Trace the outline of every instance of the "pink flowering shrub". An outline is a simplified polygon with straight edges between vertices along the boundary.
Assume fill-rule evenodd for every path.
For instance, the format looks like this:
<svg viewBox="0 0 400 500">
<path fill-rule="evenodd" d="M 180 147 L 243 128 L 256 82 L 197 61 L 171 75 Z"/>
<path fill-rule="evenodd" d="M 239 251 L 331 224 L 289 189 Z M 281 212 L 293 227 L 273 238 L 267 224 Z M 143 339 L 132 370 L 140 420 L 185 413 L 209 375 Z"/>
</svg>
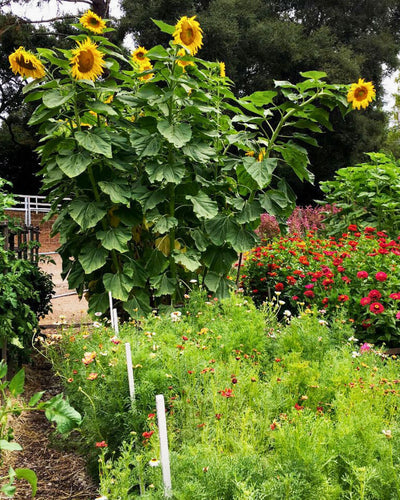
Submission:
<svg viewBox="0 0 400 500">
<path fill-rule="evenodd" d="M 302 238 L 298 236 L 281 237 L 266 245 L 255 248 L 247 256 L 241 272 L 242 284 L 248 293 L 253 297 L 256 304 L 260 304 L 275 293 L 283 303 L 281 309 L 288 309 L 294 313 L 307 307 L 315 307 L 324 314 L 324 319 L 328 320 L 339 312 L 353 324 L 358 337 L 365 342 L 376 342 L 397 343 L 400 339 L 400 236 L 395 240 L 389 239 L 385 233 L 368 226 L 361 232 L 355 224 L 350 224 L 347 231 L 339 238 L 320 238 L 315 231 L 310 231 Z"/>
<path fill-rule="evenodd" d="M 267 213 L 262 213 L 260 219 L 261 219 L 259 227 L 255 231 L 258 236 L 263 240 L 268 240 L 280 235 L 281 231 L 278 223 L 275 217 Z"/>
</svg>

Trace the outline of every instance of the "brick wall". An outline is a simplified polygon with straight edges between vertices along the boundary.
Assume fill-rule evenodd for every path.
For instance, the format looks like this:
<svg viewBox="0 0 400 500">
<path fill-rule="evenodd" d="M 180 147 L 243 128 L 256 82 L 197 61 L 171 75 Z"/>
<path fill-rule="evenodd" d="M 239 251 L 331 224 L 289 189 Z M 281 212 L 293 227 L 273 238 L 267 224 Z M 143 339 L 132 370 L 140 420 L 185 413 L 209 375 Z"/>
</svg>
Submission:
<svg viewBox="0 0 400 500">
<path fill-rule="evenodd" d="M 44 222 L 42 220 L 45 214 L 41 213 L 31 212 L 31 224 L 34 226 L 39 226 L 40 230 L 40 235 L 39 239 L 41 246 L 39 252 L 51 252 L 56 251 L 59 246 L 59 234 L 52 238 L 50 236 L 52 225 L 55 220 L 54 216 L 50 221 Z M 15 218 L 19 219 L 24 223 L 24 212 L 20 211 L 6 210 L 6 215 L 11 218 Z"/>
</svg>

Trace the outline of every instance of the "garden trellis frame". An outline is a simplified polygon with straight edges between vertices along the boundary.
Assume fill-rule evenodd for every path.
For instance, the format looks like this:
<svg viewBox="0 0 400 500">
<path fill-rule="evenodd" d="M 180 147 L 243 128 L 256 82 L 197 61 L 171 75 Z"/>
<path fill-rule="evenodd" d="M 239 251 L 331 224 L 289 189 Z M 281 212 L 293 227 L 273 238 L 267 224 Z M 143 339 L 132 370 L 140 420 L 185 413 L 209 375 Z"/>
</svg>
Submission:
<svg viewBox="0 0 400 500">
<path fill-rule="evenodd" d="M 39 240 L 40 230 L 38 226 L 35 226 L 23 224 L 18 227 L 11 227 L 8 221 L 2 221 L 0 224 L 0 233 L 3 238 L 4 249 L 7 251 L 13 252 L 16 258 L 19 259 L 28 260 L 37 265 L 39 261 L 39 247 L 40 245 Z"/>
</svg>

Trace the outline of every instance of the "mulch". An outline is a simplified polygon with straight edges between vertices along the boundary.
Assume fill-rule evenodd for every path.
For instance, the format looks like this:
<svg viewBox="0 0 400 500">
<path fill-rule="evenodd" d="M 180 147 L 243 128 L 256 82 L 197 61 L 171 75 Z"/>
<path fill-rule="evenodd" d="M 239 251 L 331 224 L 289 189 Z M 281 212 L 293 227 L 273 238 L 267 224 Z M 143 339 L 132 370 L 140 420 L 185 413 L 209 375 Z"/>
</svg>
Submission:
<svg viewBox="0 0 400 500">
<path fill-rule="evenodd" d="M 62 444 L 57 448 L 57 436 L 54 432 L 54 426 L 49 423 L 42 412 L 23 413 L 19 416 L 10 418 L 10 425 L 14 431 L 14 439 L 24 448 L 21 452 L 4 452 L 4 464 L 0 472 L 2 476 L 10 466 L 14 468 L 30 468 L 36 472 L 38 479 L 38 488 L 35 500 L 93 500 L 98 496 L 97 487 L 87 473 L 84 458 L 73 452 L 62 450 Z M 37 354 L 32 359 L 32 365 L 25 366 L 25 391 L 23 396 L 27 401 L 35 392 L 46 390 L 43 400 L 48 399 L 61 392 L 62 388 L 59 381 L 52 371 L 51 366 L 41 355 Z M 16 500 L 27 500 L 31 498 L 31 491 L 30 486 L 24 479 L 16 482 L 17 487 Z M 0 492 L 0 498 L 5 498 Z"/>
</svg>

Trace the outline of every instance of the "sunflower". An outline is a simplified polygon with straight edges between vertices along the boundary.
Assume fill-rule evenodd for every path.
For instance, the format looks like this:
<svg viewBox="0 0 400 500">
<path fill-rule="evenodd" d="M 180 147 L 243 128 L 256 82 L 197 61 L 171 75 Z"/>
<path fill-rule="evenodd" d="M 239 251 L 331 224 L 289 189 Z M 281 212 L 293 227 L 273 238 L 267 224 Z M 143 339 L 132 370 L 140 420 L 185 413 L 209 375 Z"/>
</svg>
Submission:
<svg viewBox="0 0 400 500">
<path fill-rule="evenodd" d="M 148 51 L 143 47 L 138 47 L 131 55 L 133 62 L 138 64 L 141 66 L 145 65 L 150 63 L 150 60 L 146 55 Z"/>
<path fill-rule="evenodd" d="M 148 64 L 144 64 L 140 66 L 140 72 L 143 72 L 152 70 L 153 68 L 152 64 L 149 62 Z M 146 81 L 151 79 L 154 77 L 154 73 L 148 73 L 138 78 L 142 81 Z"/>
<path fill-rule="evenodd" d="M 96 34 L 102 34 L 105 28 L 106 28 L 106 24 L 104 20 L 96 14 L 89 9 L 79 20 L 83 27 L 91 31 Z"/>
<path fill-rule="evenodd" d="M 192 55 L 195 55 L 202 46 L 202 30 L 199 24 L 195 19 L 196 15 L 190 18 L 183 16 L 177 23 L 173 35 L 174 39 L 174 43 L 182 45 L 188 49 Z"/>
<path fill-rule="evenodd" d="M 72 76 L 76 79 L 86 79 L 94 81 L 102 74 L 105 63 L 103 59 L 104 55 L 97 49 L 97 45 L 88 38 L 82 42 L 78 42 L 78 47 L 71 52 L 75 55 L 70 59 L 70 63 L 72 66 Z"/>
<path fill-rule="evenodd" d="M 220 62 L 219 65 L 220 73 L 220 77 L 224 78 L 226 75 L 225 68 L 225 64 L 224 62 Z"/>
<path fill-rule="evenodd" d="M 21 45 L 16 51 L 9 56 L 10 67 L 15 74 L 19 73 L 22 77 L 42 78 L 45 74 L 45 70 L 43 65 L 39 59 L 34 55 L 24 49 Z"/>
<path fill-rule="evenodd" d="M 185 72 L 185 67 L 189 65 L 194 67 L 194 63 L 195 62 L 186 60 L 178 59 L 177 62 L 178 65 L 182 67 Z M 181 48 L 177 53 L 178 58 L 179 57 L 183 57 L 187 54 L 185 50 L 185 49 Z"/>
<path fill-rule="evenodd" d="M 359 79 L 357 83 L 352 84 L 349 91 L 347 95 L 347 101 L 352 103 L 353 109 L 356 108 L 358 109 L 363 108 L 367 108 L 372 101 L 375 97 L 376 93 L 372 82 L 364 82 L 364 79 Z"/>
</svg>

